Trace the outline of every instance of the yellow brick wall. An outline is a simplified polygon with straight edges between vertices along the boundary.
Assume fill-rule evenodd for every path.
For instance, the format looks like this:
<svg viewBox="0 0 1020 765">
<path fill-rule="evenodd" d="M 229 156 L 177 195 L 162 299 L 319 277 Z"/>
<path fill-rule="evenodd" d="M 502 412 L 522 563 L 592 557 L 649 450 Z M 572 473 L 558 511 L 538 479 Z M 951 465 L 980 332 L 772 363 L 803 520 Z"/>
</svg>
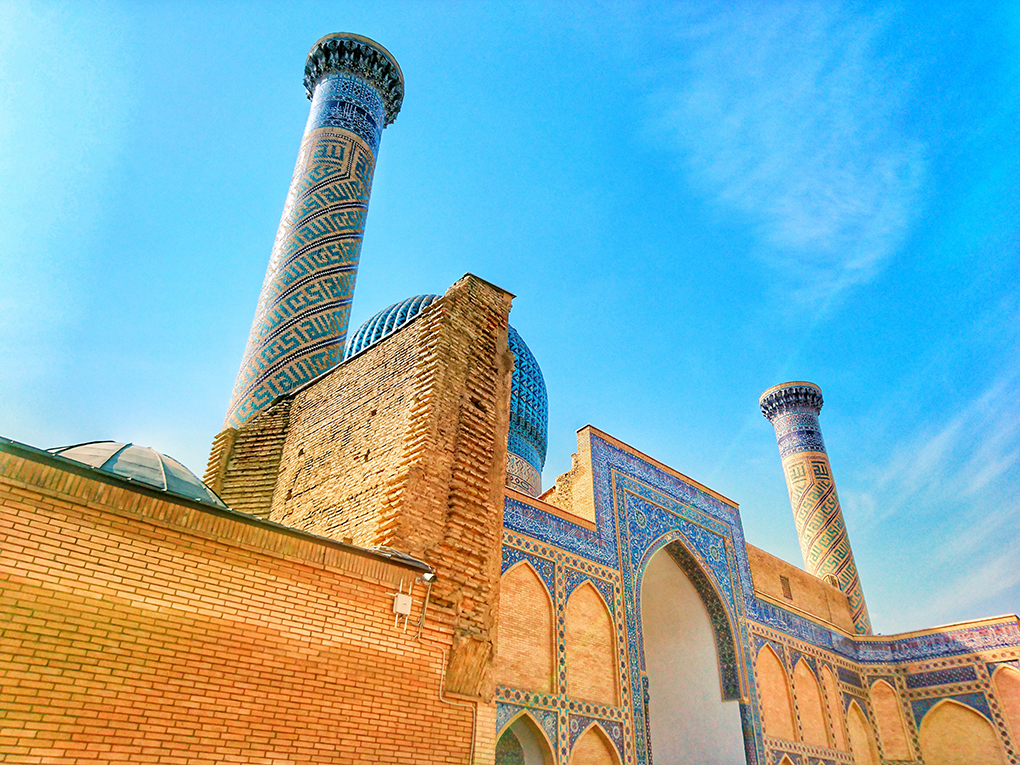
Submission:
<svg viewBox="0 0 1020 765">
<path fill-rule="evenodd" d="M 619 759 L 612 744 L 600 728 L 593 726 L 581 736 L 572 749 L 568 765 L 618 765 Z"/>
<path fill-rule="evenodd" d="M 554 690 L 553 618 L 551 599 L 535 571 L 525 562 L 506 572 L 501 581 L 498 637 L 495 664 L 495 681 L 497 685 L 549 694 Z"/>
<path fill-rule="evenodd" d="M 788 677 L 779 658 L 769 646 L 764 646 L 759 652 L 756 662 L 755 673 L 758 702 L 765 735 L 772 738 L 792 741 L 796 740 L 795 729 Z"/>
<path fill-rule="evenodd" d="M 405 589 L 418 572 L 358 551 L 107 482 L 4 452 L 0 454 L 0 519 L 6 534 L 0 554 L 0 611 L 5 615 L 0 680 L 4 718 L 0 747 L 6 763 L 182 762 L 291 763 L 469 762 L 473 708 L 446 703 L 440 696 L 444 653 L 453 643 L 453 631 L 433 616 L 427 619 L 424 640 L 393 626 L 392 593 L 403 581 Z M 416 615 L 424 589 L 416 590 Z"/>
<path fill-rule="evenodd" d="M 584 583 L 571 594 L 565 609 L 565 637 L 567 692 L 571 698 L 613 706 L 619 705 L 616 653 L 613 624 L 607 606 L 592 585 Z"/>
</svg>

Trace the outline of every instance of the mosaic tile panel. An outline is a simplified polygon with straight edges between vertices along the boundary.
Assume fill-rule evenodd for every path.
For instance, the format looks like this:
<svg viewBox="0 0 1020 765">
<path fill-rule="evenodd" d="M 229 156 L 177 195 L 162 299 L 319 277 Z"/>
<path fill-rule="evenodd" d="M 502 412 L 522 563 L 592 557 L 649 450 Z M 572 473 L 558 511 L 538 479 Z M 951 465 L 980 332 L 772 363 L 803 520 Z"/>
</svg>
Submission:
<svg viewBox="0 0 1020 765">
<path fill-rule="evenodd" d="M 864 685 L 861 676 L 857 673 L 843 667 L 836 666 L 837 674 L 840 681 L 852 686 L 863 689 Z"/>
<path fill-rule="evenodd" d="M 366 144 L 373 154 L 377 153 L 385 119 L 385 106 L 381 95 L 368 81 L 354 74 L 333 73 L 321 79 L 315 88 L 305 134 L 321 128 L 339 128 L 355 134 Z"/>
<path fill-rule="evenodd" d="M 972 664 L 909 675 L 904 679 L 908 689 L 915 689 L 948 684 L 974 681 L 978 680 L 976 669 Z"/>
<path fill-rule="evenodd" d="M 615 530 L 610 507 L 602 508 L 596 505 L 596 530 L 592 531 L 544 510 L 507 496 L 504 501 L 504 526 L 508 529 L 542 540 L 602 565 L 616 569 L 619 565 L 616 550 Z"/>
</svg>

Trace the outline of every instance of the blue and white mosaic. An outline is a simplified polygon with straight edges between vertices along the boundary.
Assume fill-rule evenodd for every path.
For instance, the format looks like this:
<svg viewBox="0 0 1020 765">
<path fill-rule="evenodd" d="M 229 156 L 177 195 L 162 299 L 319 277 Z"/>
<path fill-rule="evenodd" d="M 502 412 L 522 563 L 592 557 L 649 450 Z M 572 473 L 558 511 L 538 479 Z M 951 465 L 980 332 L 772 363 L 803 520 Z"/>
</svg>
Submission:
<svg viewBox="0 0 1020 765">
<path fill-rule="evenodd" d="M 753 662 L 759 647 L 769 642 L 792 674 L 794 664 L 802 658 L 817 676 L 825 660 L 839 677 L 845 707 L 855 700 L 867 717 L 866 683 L 859 673 L 831 659 L 837 657 L 854 666 L 885 665 L 872 679 L 885 675 L 888 666 L 1020 645 L 1020 631 L 1015 622 L 995 622 L 897 639 L 847 636 L 803 615 L 758 598 L 754 593 L 738 509 L 676 474 L 592 433 L 591 440 L 595 526 L 569 520 L 538 502 L 533 504 L 506 497 L 504 508 L 506 535 L 537 550 L 548 543 L 559 584 L 558 601 L 562 632 L 562 604 L 579 584 L 588 580 L 600 589 L 620 625 L 623 707 L 629 719 L 622 722 L 625 743 L 621 751 L 624 763 L 649 765 L 648 725 L 640 611 L 640 589 L 644 570 L 653 555 L 664 549 L 687 575 L 704 602 L 714 630 L 724 698 L 739 699 L 747 763 L 757 765 L 776 755 L 766 753 L 756 698 Z M 930 683 L 974 681 L 973 665 L 906 676 L 909 687 L 926 687 Z M 569 742 L 561 726 L 560 755 L 563 760 L 591 717 L 584 709 L 569 713 Z M 525 552 L 504 544 L 504 569 L 522 559 Z M 980 710 L 984 694 L 958 694 L 961 702 Z M 790 750 L 790 757 L 813 763 L 821 760 Z M 584 566 L 606 573 L 593 576 Z M 609 581 L 619 573 L 619 585 Z"/>
<path fill-rule="evenodd" d="M 383 97 L 370 83 L 353 73 L 331 72 L 317 83 L 308 121 L 247 344 L 225 423 L 226 427 L 240 427 L 272 402 L 340 363 L 347 330 L 380 136 L 383 125 Z"/>
<path fill-rule="evenodd" d="M 362 77 L 347 73 L 329 73 L 316 84 L 306 129 L 306 135 L 319 128 L 338 128 L 352 132 L 364 141 L 373 153 L 377 153 L 385 120 L 385 105 L 380 93 Z"/>
</svg>

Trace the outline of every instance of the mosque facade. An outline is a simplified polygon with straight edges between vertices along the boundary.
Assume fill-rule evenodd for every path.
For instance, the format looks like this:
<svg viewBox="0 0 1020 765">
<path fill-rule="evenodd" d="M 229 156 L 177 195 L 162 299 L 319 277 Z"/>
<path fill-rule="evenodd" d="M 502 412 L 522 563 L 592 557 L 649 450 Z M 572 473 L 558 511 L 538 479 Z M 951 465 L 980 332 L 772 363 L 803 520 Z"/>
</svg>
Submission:
<svg viewBox="0 0 1020 765">
<path fill-rule="evenodd" d="M 442 294 L 415 295 L 382 310 L 348 336 L 348 321 L 381 133 L 398 116 L 404 76 L 392 54 L 368 38 L 340 33 L 318 40 L 307 58 L 304 83 L 312 107 L 225 425 L 214 441 L 203 482 L 165 454 L 109 441 L 45 450 L 0 439 L 0 506 L 6 535 L 0 560 L 4 614 L 0 751 L 3 762 L 476 763 L 507 765 L 663 765 L 674 763 L 772 765 L 1018 765 L 1020 761 L 1020 623 L 1014 614 L 889 636 L 874 635 L 820 428 L 822 390 L 812 382 L 792 381 L 766 389 L 758 405 L 774 428 L 805 564 L 801 570 L 746 542 L 737 503 L 590 425 L 580 430 L 570 469 L 544 490 L 540 479 L 547 449 L 548 394 L 538 361 L 511 323 L 512 294 L 469 273 Z"/>
</svg>

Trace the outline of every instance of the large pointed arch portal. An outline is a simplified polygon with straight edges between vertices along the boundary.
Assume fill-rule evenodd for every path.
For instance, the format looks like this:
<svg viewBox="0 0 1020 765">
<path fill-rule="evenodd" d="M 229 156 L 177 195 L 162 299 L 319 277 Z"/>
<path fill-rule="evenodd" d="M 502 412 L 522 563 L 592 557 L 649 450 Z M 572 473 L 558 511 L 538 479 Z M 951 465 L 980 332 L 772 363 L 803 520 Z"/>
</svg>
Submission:
<svg viewBox="0 0 1020 765">
<path fill-rule="evenodd" d="M 679 539 L 667 544 L 650 557 L 642 575 L 640 604 L 645 667 L 648 680 L 648 721 L 653 763 L 695 763 L 701 765 L 744 762 L 745 750 L 739 703 L 740 687 L 736 671 L 737 655 L 733 632 L 725 606 L 701 566 Z"/>
</svg>

